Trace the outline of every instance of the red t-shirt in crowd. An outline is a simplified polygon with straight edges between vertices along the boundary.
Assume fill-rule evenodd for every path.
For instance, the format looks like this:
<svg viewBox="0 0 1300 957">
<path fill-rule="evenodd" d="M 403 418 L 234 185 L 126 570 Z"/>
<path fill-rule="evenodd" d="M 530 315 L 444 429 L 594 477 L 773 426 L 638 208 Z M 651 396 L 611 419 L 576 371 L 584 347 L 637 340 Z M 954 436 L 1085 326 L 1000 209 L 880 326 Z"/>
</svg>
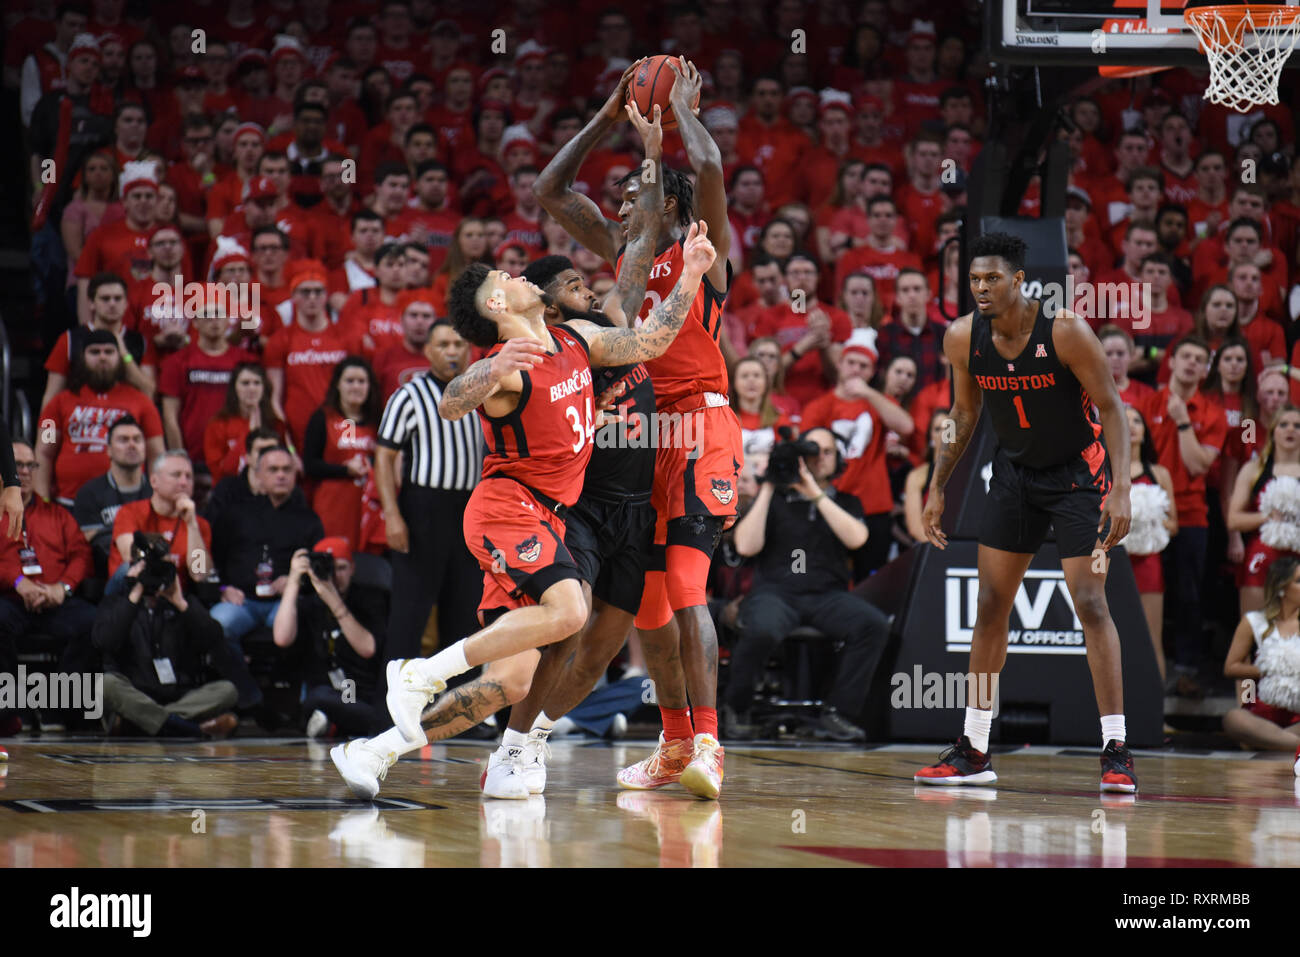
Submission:
<svg viewBox="0 0 1300 957">
<path fill-rule="evenodd" d="M 845 279 L 851 274 L 860 272 L 871 276 L 875 283 L 877 294 L 885 311 L 889 312 L 893 307 L 896 278 L 902 268 L 922 269 L 923 264 L 916 253 L 905 250 L 881 252 L 868 244 L 848 250 L 837 261 L 835 275 L 835 289 L 842 289 Z"/>
<path fill-rule="evenodd" d="M 801 429 L 806 430 L 819 427 L 830 428 L 837 435 L 837 443 L 846 463 L 846 470 L 835 482 L 836 488 L 859 497 L 865 515 L 889 513 L 893 506 L 885 452 L 886 430 L 878 414 L 869 401 L 862 399 L 841 399 L 831 391 L 805 405 L 802 414 Z"/>
<path fill-rule="evenodd" d="M 147 440 L 163 435 L 160 416 L 152 402 L 137 389 L 124 383 L 117 383 L 106 393 L 96 393 L 87 385 L 75 394 L 67 390 L 59 392 L 41 411 L 40 419 L 54 422 L 55 473 L 50 486 L 58 499 L 70 503 L 86 482 L 107 472 L 111 464 L 108 453 L 108 431 L 112 424 L 124 415 L 131 414 L 140 424 Z"/>
<path fill-rule="evenodd" d="M 1206 497 L 1206 474 L 1192 477 L 1183 460 L 1180 449 L 1180 432 L 1166 409 L 1171 393 L 1166 385 L 1146 398 L 1140 410 L 1146 418 L 1159 463 L 1169 470 L 1172 478 L 1179 525 L 1187 527 L 1206 527 L 1208 523 Z M 1198 392 L 1187 403 L 1187 411 L 1199 444 L 1221 452 L 1227 436 L 1227 421 L 1223 408 Z"/>
<path fill-rule="evenodd" d="M 254 357 L 240 347 L 230 346 L 221 355 L 211 355 L 203 351 L 196 341 L 166 359 L 162 365 L 159 384 L 160 396 L 180 399 L 179 421 L 186 450 L 195 461 L 202 461 L 204 456 L 204 437 L 208 422 L 219 413 L 223 405 L 233 370 L 240 362 L 254 361 Z"/>
<path fill-rule="evenodd" d="M 365 355 L 366 351 L 360 334 L 353 330 L 330 325 L 318 332 L 309 332 L 296 322 L 272 334 L 265 348 L 262 361 L 268 369 L 281 369 L 284 373 L 283 407 L 293 439 L 300 447 L 307 422 L 314 411 L 323 403 L 335 365 L 351 354 Z"/>
<path fill-rule="evenodd" d="M 380 289 L 375 286 L 352 293 L 342 307 L 339 314 L 339 326 L 360 335 L 369 335 L 376 351 L 387 348 L 402 341 L 403 335 L 401 325 L 402 307 L 397 303 L 389 305 L 382 302 Z"/>
<path fill-rule="evenodd" d="M 112 531 L 114 544 L 109 550 L 109 575 L 114 574 L 123 561 L 120 551 L 115 544 L 120 536 L 138 531 L 161 535 L 169 544 L 168 556 L 177 566 L 181 573 L 181 582 L 186 582 L 190 565 L 187 524 L 177 516 L 161 516 L 153 509 L 150 497 L 122 505 L 116 515 Z M 210 548 L 212 539 L 210 524 L 200 515 L 197 519 L 204 549 Z"/>
<path fill-rule="evenodd" d="M 836 343 L 844 343 L 853 332 L 852 321 L 844 311 L 824 303 L 808 304 L 808 312 L 795 312 L 789 302 L 771 307 L 764 311 L 756 326 L 756 337 L 773 336 L 780 342 L 783 351 L 789 351 L 807 332 L 808 313 L 821 309 L 831 320 L 831 340 Z M 834 383 L 826 379 L 823 370 L 822 359 L 817 350 L 810 350 L 785 371 L 785 391 L 806 406 L 808 402 L 826 392 Z"/>
<path fill-rule="evenodd" d="M 124 218 L 115 222 L 99 226 L 90 233 L 77 261 L 74 273 L 76 277 L 88 279 L 101 272 L 113 272 L 128 281 L 147 275 L 151 267 L 148 245 L 151 230 L 134 230 Z"/>
<path fill-rule="evenodd" d="M 396 344 L 377 350 L 373 364 L 375 373 L 380 383 L 385 402 L 402 385 L 429 369 L 429 363 L 422 352 L 411 352 L 402 340 Z"/>
</svg>

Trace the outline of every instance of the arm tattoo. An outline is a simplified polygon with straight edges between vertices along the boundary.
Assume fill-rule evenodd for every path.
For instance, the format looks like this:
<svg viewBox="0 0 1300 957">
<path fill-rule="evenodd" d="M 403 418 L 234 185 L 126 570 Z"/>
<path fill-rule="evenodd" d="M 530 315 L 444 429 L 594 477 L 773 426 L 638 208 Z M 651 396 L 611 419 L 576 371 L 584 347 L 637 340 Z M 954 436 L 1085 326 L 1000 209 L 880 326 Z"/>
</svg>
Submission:
<svg viewBox="0 0 1300 957">
<path fill-rule="evenodd" d="M 612 232 L 612 224 L 601 214 L 598 206 L 589 198 L 573 190 L 573 182 L 584 160 L 613 124 L 598 113 L 575 137 L 562 147 L 539 175 L 534 185 L 534 192 L 541 206 L 578 241 L 613 265 L 617 244 Z"/>
<path fill-rule="evenodd" d="M 643 304 L 650 269 L 654 261 L 659 230 L 655 221 L 663 208 L 662 166 L 656 163 L 653 182 L 647 183 L 642 179 L 633 210 L 629 227 L 628 241 L 617 278 L 617 299 L 620 303 L 629 327 L 633 327 Z"/>
<path fill-rule="evenodd" d="M 445 390 L 437 410 L 441 418 L 448 421 L 458 420 L 480 405 L 491 393 L 496 384 L 491 375 L 491 358 L 484 358 L 475 362 L 463 373 L 451 381 Z"/>
<path fill-rule="evenodd" d="M 955 466 L 966 450 L 979 417 L 979 410 L 972 412 L 967 410 L 955 409 L 949 414 L 954 423 L 955 438 L 953 442 L 940 442 L 937 447 L 932 487 L 941 488 L 945 487 Z"/>
<path fill-rule="evenodd" d="M 509 705 L 504 688 L 497 682 L 490 679 L 480 678 L 448 691 L 422 714 L 421 723 L 430 742 L 447 738 L 477 725 L 488 716 Z"/>
<path fill-rule="evenodd" d="M 640 329 L 618 329 L 604 330 L 593 345 L 598 344 L 600 352 L 598 364 L 602 366 L 618 366 L 655 359 L 667 351 L 681 328 L 698 292 L 698 280 L 692 283 L 689 293 L 683 290 L 683 275 L 667 298 L 651 312 Z"/>
</svg>

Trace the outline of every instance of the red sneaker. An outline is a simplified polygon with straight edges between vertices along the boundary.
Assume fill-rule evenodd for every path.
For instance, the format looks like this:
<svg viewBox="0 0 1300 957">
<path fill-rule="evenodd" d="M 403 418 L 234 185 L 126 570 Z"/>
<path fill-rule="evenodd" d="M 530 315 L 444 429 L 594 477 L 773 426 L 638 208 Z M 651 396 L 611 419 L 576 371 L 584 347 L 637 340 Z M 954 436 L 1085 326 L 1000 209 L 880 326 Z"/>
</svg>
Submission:
<svg viewBox="0 0 1300 957">
<path fill-rule="evenodd" d="M 963 735 L 954 746 L 942 753 L 937 763 L 921 770 L 914 777 L 914 782 L 919 784 L 953 786 L 987 785 L 996 782 L 997 776 L 991 766 L 991 757 L 986 753 L 975 750 L 967 736 Z"/>
<path fill-rule="evenodd" d="M 1100 790 L 1104 792 L 1135 793 L 1138 789 L 1133 757 L 1122 741 L 1113 740 L 1108 743 L 1101 756 L 1102 773 Z"/>
</svg>

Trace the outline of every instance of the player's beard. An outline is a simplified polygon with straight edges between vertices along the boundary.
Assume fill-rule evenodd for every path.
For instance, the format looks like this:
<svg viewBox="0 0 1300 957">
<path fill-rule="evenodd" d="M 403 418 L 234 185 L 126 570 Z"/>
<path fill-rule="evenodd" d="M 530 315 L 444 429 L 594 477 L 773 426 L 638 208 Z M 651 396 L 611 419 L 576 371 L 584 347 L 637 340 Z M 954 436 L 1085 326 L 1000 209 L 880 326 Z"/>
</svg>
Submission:
<svg viewBox="0 0 1300 957">
<path fill-rule="evenodd" d="M 615 324 L 601 311 L 594 308 L 587 311 L 576 310 L 565 305 L 549 294 L 543 293 L 541 298 L 545 305 L 554 307 L 561 313 L 562 321 L 579 320 L 588 321 L 603 327 L 612 328 Z"/>
</svg>

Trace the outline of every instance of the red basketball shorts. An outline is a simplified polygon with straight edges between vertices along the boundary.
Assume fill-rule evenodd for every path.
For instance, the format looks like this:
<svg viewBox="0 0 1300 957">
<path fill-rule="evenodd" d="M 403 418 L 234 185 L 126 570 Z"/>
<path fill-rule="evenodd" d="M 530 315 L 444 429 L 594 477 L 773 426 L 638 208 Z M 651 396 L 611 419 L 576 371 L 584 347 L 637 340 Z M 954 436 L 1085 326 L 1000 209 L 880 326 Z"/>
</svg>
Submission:
<svg viewBox="0 0 1300 957">
<path fill-rule="evenodd" d="M 578 569 L 563 540 L 566 530 L 563 520 L 543 504 L 524 486 L 509 478 L 493 478 L 482 480 L 474 490 L 465 511 L 463 525 L 466 544 L 484 572 L 483 594 L 479 607 L 479 620 L 483 624 L 485 613 L 498 609 L 510 609 L 535 604 L 551 585 L 568 578 L 579 579 Z"/>
</svg>

